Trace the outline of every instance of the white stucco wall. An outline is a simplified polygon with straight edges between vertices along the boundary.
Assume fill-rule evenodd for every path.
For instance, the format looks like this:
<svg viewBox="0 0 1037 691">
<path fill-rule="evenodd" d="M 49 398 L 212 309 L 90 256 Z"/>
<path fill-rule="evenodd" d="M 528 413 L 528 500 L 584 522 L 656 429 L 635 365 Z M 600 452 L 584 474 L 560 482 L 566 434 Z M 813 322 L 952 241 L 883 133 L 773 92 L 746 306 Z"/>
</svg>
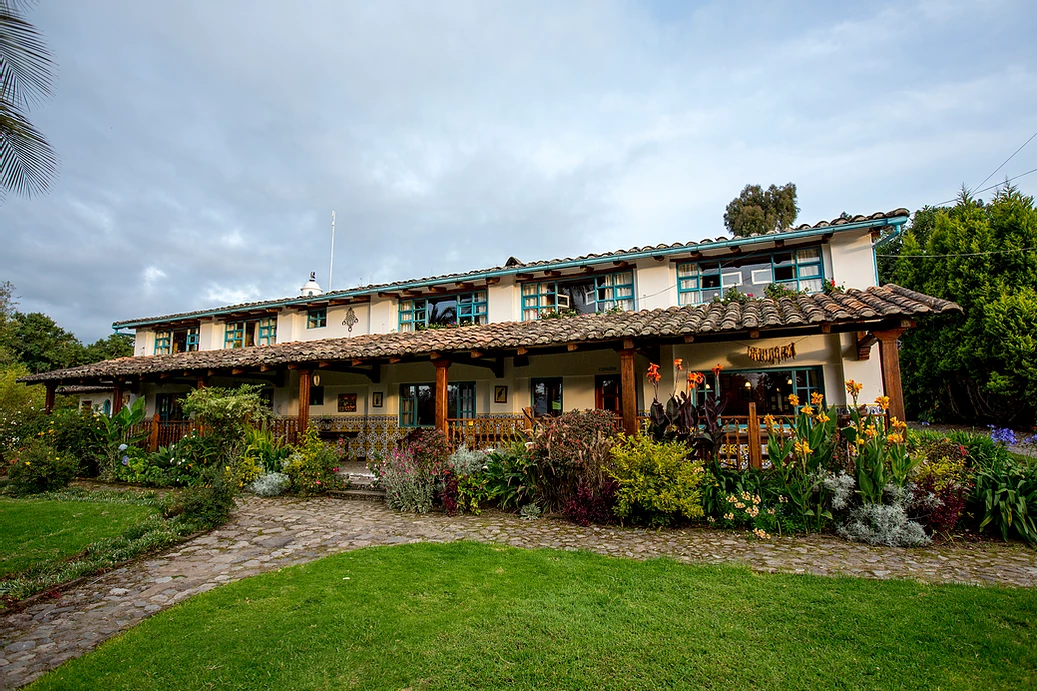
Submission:
<svg viewBox="0 0 1037 691">
<path fill-rule="evenodd" d="M 857 232 L 836 233 L 828 244 L 830 255 L 830 263 L 825 266 L 826 277 L 835 281 L 836 285 L 845 285 L 845 287 L 862 289 L 876 285 L 876 269 L 871 237 L 868 229 Z"/>
<path fill-rule="evenodd" d="M 637 306 L 639 310 L 666 308 L 677 304 L 676 270 L 675 265 L 668 261 L 660 262 L 650 258 L 646 258 L 636 261 L 635 287 L 637 298 Z"/>
</svg>

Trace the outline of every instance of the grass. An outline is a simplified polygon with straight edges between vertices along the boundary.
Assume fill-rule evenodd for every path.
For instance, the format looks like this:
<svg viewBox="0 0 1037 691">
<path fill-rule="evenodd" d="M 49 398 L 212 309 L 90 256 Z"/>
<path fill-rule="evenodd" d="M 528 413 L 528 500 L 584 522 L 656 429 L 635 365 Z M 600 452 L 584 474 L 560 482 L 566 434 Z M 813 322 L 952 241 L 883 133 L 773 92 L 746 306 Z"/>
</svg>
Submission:
<svg viewBox="0 0 1037 691">
<path fill-rule="evenodd" d="M 49 499 L 14 499 L 0 497 L 0 577 L 6 577 L 39 564 L 51 564 L 62 561 L 79 553 L 95 541 L 120 535 L 127 529 L 153 515 L 157 509 L 147 506 L 126 504 L 74 502 Z"/>
<path fill-rule="evenodd" d="M 640 562 L 588 554 L 458 543 L 369 548 L 233 583 L 188 600 L 41 678 L 31 689 L 297 689 L 672 689 L 1031 688 L 1037 675 L 1037 590 L 922 585 L 914 582 L 756 574 L 738 567 L 690 566 L 667 560 Z"/>
</svg>

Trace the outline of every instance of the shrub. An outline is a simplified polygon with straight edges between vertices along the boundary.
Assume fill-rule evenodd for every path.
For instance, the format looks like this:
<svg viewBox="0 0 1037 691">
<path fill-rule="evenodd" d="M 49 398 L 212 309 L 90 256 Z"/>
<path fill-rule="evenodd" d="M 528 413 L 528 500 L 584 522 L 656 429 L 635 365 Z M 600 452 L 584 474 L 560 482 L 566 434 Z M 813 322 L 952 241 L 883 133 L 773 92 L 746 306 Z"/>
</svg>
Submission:
<svg viewBox="0 0 1037 691">
<path fill-rule="evenodd" d="M 184 412 L 203 426 L 210 452 L 215 456 L 214 462 L 226 466 L 235 466 L 245 449 L 245 440 L 247 432 L 269 415 L 265 404 L 260 394 L 261 387 L 257 385 L 244 385 L 235 389 L 216 387 L 207 387 L 190 391 L 182 404 Z"/>
<path fill-rule="evenodd" d="M 248 487 L 249 491 L 259 496 L 266 497 L 272 497 L 281 495 L 291 486 L 291 479 L 287 474 L 276 472 L 269 472 L 261 475 L 254 480 Z"/>
<path fill-rule="evenodd" d="M 446 465 L 450 454 L 449 443 L 444 433 L 437 428 L 415 428 L 406 434 L 401 441 L 401 447 L 407 449 L 414 457 L 416 463 L 421 467 L 430 468 Z"/>
<path fill-rule="evenodd" d="M 620 442 L 610 451 L 615 465 L 609 472 L 618 485 L 614 512 L 617 517 L 655 526 L 668 525 L 677 521 L 697 518 L 703 515 L 700 486 L 703 481 L 704 472 L 701 461 L 688 459 L 689 447 L 679 442 L 659 442 L 645 435 L 620 435 Z"/>
<path fill-rule="evenodd" d="M 920 517 L 923 523 L 933 532 L 950 531 L 956 526 L 966 506 L 973 484 L 973 473 L 966 467 L 964 455 L 959 452 L 953 457 L 946 456 L 932 460 L 926 459 L 918 468 L 915 478 L 915 488 L 914 492 L 916 500 L 931 494 L 938 500 L 938 504 L 932 508 L 930 512 Z M 941 447 L 934 445 L 934 449 Z"/>
<path fill-rule="evenodd" d="M 534 437 L 531 456 L 537 461 L 538 479 L 537 486 L 549 508 L 562 509 L 581 485 L 599 494 L 609 477 L 606 470 L 611 460 L 610 451 L 614 441 L 614 417 L 612 413 L 602 410 L 571 411 L 547 422 Z"/>
<path fill-rule="evenodd" d="M 448 461 L 455 474 L 459 476 L 466 476 L 480 473 L 484 470 L 487 460 L 487 453 L 477 450 L 470 450 L 463 445 L 450 455 Z"/>
<path fill-rule="evenodd" d="M 278 473 L 283 469 L 284 463 L 291 455 L 292 449 L 288 446 L 278 445 L 270 431 L 253 428 L 249 428 L 245 433 L 244 439 L 245 447 L 243 454 L 244 458 L 250 458 L 267 473 Z M 340 450 L 336 449 L 336 453 L 341 454 Z"/>
<path fill-rule="evenodd" d="M 611 517 L 618 484 L 612 480 L 605 480 L 599 488 L 592 488 L 582 483 L 578 484 L 574 495 L 569 498 L 563 509 L 564 515 L 571 521 L 579 525 L 587 526 L 593 523 L 607 523 Z M 523 507 L 523 511 L 529 506 L 536 506 L 531 504 Z"/>
<path fill-rule="evenodd" d="M 497 502 L 503 510 L 515 510 L 532 499 L 536 499 L 538 468 L 525 444 L 516 441 L 512 446 L 494 451 L 488 454 L 485 473 L 485 491 L 484 500 Z"/>
<path fill-rule="evenodd" d="M 187 489 L 176 495 L 172 494 L 168 497 L 163 507 L 163 515 L 167 518 L 180 517 L 181 521 L 197 530 L 211 529 L 226 523 L 234 506 L 235 489 L 222 473 L 211 471 L 206 474 L 203 482 Z"/>
<path fill-rule="evenodd" d="M 991 524 L 998 530 L 1006 541 L 1012 530 L 1030 544 L 1037 543 L 1037 466 L 1029 466 L 1009 458 L 980 469 L 975 476 L 975 491 L 971 497 L 979 515 L 983 516 L 979 526 L 981 530 Z"/>
<path fill-rule="evenodd" d="M 96 477 L 99 472 L 100 464 L 105 455 L 105 425 L 93 411 L 69 408 L 55 411 L 51 417 L 49 428 L 50 440 L 56 450 L 71 456 L 78 461 L 80 472 L 84 477 Z"/>
<path fill-rule="evenodd" d="M 431 510 L 436 486 L 436 478 L 425 468 L 420 465 L 416 456 L 409 448 L 391 450 L 389 456 L 380 461 L 373 462 L 369 466 L 386 492 L 386 504 L 394 510 L 422 513 L 426 513 Z"/>
<path fill-rule="evenodd" d="M 839 535 L 850 540 L 863 542 L 874 545 L 883 545 L 899 547 L 919 546 L 929 544 L 930 538 L 926 535 L 922 525 L 909 519 L 907 509 L 901 501 L 888 504 L 867 503 L 852 509 L 846 523 L 837 529 Z"/>
<path fill-rule="evenodd" d="M 1007 447 L 992 440 L 987 434 L 962 431 L 954 431 L 949 435 L 949 439 L 965 448 L 969 465 L 977 469 L 981 469 L 1001 466 L 1009 461 L 1011 457 L 1008 451 Z"/>
<path fill-rule="evenodd" d="M 338 456 L 334 448 L 324 443 L 315 427 L 311 426 L 307 430 L 302 441 L 286 462 L 283 471 L 290 477 L 293 491 L 302 496 L 321 494 L 336 487 L 338 483 L 337 471 Z"/>
<path fill-rule="evenodd" d="M 6 456 L 24 444 L 38 433 L 46 421 L 44 386 L 30 386 L 16 381 L 20 377 L 30 373 L 22 364 L 10 367 L 0 368 L 0 460 L 5 460 Z"/>
<path fill-rule="evenodd" d="M 25 495 L 57 490 L 67 487 L 76 474 L 78 467 L 74 458 L 60 453 L 42 439 L 34 439 L 15 453 L 8 468 L 8 488 L 14 495 Z"/>
</svg>

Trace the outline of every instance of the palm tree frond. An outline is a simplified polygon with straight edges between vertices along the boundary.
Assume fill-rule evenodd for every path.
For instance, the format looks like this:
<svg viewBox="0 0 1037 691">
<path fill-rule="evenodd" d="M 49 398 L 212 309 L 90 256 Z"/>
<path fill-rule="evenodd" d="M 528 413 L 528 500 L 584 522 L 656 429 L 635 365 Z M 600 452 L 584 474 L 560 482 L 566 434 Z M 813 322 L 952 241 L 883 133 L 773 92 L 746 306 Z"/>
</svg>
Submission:
<svg viewBox="0 0 1037 691">
<path fill-rule="evenodd" d="M 28 106 L 38 103 L 49 94 L 52 82 L 51 69 L 53 65 L 50 52 L 41 35 L 22 15 L 18 3 L 11 0 L 0 0 L 0 100 L 13 104 Z"/>
<path fill-rule="evenodd" d="M 21 112 L 0 101 L 0 190 L 8 189 L 29 197 L 46 190 L 57 169 L 57 158 L 49 143 Z"/>
</svg>

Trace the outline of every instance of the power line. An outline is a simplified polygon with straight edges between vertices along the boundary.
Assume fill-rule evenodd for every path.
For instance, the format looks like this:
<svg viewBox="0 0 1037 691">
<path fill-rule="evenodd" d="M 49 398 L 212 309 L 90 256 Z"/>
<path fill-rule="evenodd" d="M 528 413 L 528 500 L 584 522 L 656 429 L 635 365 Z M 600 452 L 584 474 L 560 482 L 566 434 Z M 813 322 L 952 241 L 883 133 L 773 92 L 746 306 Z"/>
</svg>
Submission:
<svg viewBox="0 0 1037 691">
<path fill-rule="evenodd" d="M 977 195 L 996 188 L 1004 184 L 1033 173 L 1037 172 L 1037 168 L 1025 172 L 998 183 L 972 193 Z M 956 198 L 930 205 L 933 207 L 937 207 L 956 202 Z"/>
<path fill-rule="evenodd" d="M 979 187 L 983 185 L 1005 165 L 1031 141 L 1037 136 L 1037 132 L 1036 132 L 1024 143 L 996 169 L 976 187 Z"/>
<path fill-rule="evenodd" d="M 939 254 L 912 254 L 908 255 L 900 254 L 896 255 L 890 254 L 880 254 L 875 256 L 887 258 L 938 258 L 982 256 L 1018 252 L 1025 252 L 1037 250 L 1037 247 L 1022 248 L 971 253 Z"/>
</svg>

